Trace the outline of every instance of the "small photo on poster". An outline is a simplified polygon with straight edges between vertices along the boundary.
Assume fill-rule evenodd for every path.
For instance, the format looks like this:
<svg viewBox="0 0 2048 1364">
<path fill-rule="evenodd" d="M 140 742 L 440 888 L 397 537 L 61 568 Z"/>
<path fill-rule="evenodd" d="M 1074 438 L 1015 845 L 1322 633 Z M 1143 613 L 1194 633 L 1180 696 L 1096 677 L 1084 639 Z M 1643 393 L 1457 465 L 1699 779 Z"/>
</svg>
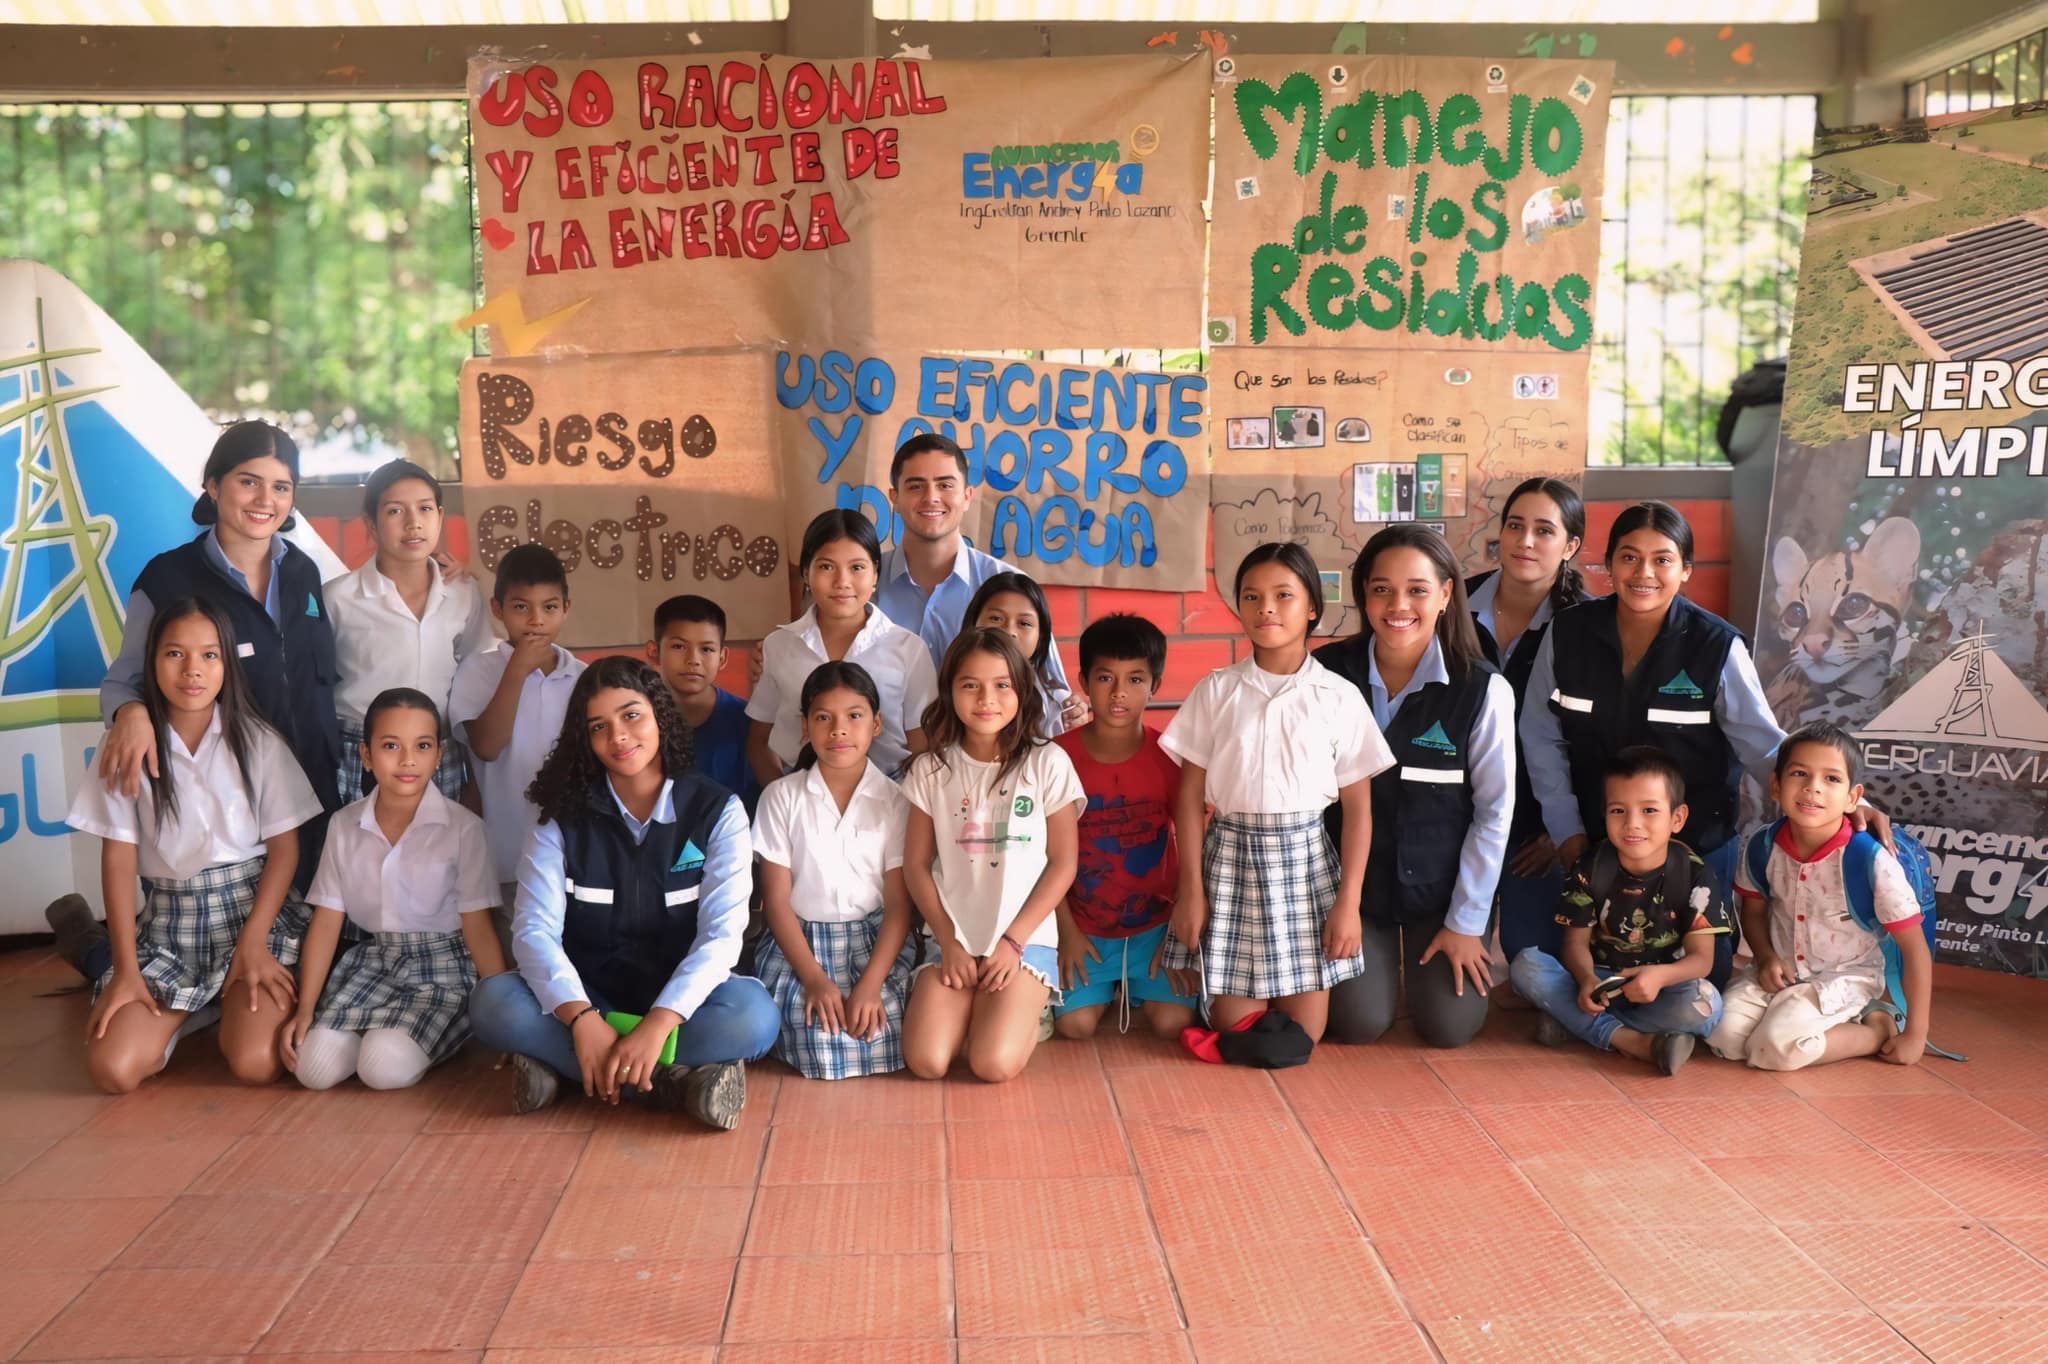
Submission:
<svg viewBox="0 0 2048 1364">
<path fill-rule="evenodd" d="M 1347 417 L 1339 420 L 1335 429 L 1335 437 L 1337 441 L 1347 443 L 1366 443 L 1372 441 L 1372 434 L 1369 422 L 1362 417 Z"/>
<path fill-rule="evenodd" d="M 1228 449 L 1269 449 L 1272 444 L 1271 432 L 1272 424 L 1269 418 L 1228 418 L 1226 424 L 1226 443 Z"/>
<path fill-rule="evenodd" d="M 1273 447 L 1280 449 L 1318 448 L 1325 444 L 1325 413 L 1322 407 L 1275 407 L 1271 413 L 1272 425 Z"/>
</svg>

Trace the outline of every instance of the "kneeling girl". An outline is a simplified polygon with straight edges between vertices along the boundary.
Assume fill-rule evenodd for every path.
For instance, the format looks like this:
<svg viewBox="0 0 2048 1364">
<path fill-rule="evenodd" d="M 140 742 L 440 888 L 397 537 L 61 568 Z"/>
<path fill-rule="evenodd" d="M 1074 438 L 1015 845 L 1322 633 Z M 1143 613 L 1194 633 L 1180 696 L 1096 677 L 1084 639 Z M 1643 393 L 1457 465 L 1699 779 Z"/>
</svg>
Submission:
<svg viewBox="0 0 2048 1364">
<path fill-rule="evenodd" d="M 322 814 L 322 805 L 284 739 L 259 717 L 237 657 L 237 639 L 225 612 L 209 602 L 184 597 L 165 603 L 150 621 L 143 652 L 141 703 L 161 765 L 155 776 L 144 770 L 137 795 L 125 796 L 96 776 L 87 778 L 66 819 L 72 829 L 102 837 L 102 878 L 113 964 L 97 978 L 85 1053 L 93 1083 L 111 1093 L 126 1093 L 164 1067 L 178 1038 L 219 1016 L 221 1049 L 238 1080 L 268 1084 L 280 1075 L 279 1037 L 294 1004 L 291 972 L 305 927 L 304 906 L 287 898 L 298 862 L 300 825 Z M 138 872 L 145 896 L 135 903 Z"/>
<path fill-rule="evenodd" d="M 482 820 L 443 794 L 439 774 L 444 742 L 440 712 L 430 697 L 412 688 L 393 688 L 379 693 L 363 711 L 359 768 L 371 790 L 335 815 L 308 898 L 315 910 L 301 959 L 298 1010 L 283 1044 L 286 1063 L 308 1089 L 328 1089 L 355 1074 L 374 1089 L 408 1088 L 458 1050 L 469 1035 L 467 1000 L 480 975 L 495 976 L 507 969 L 489 913 L 500 901 Z M 335 960 L 345 920 L 366 936 Z"/>
<path fill-rule="evenodd" d="M 963 1050 L 974 1074 L 985 1081 L 1005 1081 L 1023 1070 L 1038 1042 L 1041 1014 L 1056 985 L 1058 968 L 1056 908 L 1071 887 L 1078 861 L 1078 818 L 1086 798 L 1070 758 L 1058 746 L 1037 738 L 1042 702 L 1031 665 L 1010 635 L 997 629 L 967 629 L 948 650 L 940 671 L 938 696 L 922 720 L 932 750 L 913 759 L 903 787 L 911 805 L 904 857 L 904 881 L 939 953 L 919 966 L 904 1025 L 908 1067 L 924 1078 L 942 1078 Z"/>
<path fill-rule="evenodd" d="M 902 791 L 867 756 L 882 728 L 879 689 L 864 667 L 845 661 L 821 664 L 807 678 L 800 696 L 806 742 L 792 773 L 768 785 L 759 801 L 753 832 L 770 937 L 759 949 L 759 975 L 776 1002 L 781 1018 L 780 1056 L 801 1074 L 817 1080 L 886 1073 L 903 1069 L 902 1025 L 913 955 L 909 939 L 911 915 L 902 869 L 909 804 Z"/>
<path fill-rule="evenodd" d="M 1418 1033 L 1429 1046 L 1458 1047 L 1474 1038 L 1486 1020 L 1491 908 L 1506 851 L 1516 784 L 1514 699 L 1511 684 L 1483 659 L 1454 552 L 1441 535 L 1423 526 L 1397 523 L 1373 535 L 1351 569 L 1352 600 L 1363 610 L 1365 627 L 1358 635 L 1317 651 L 1316 659 L 1363 694 L 1397 761 L 1372 779 L 1371 849 L 1364 873 L 1363 925 L 1364 973 L 1338 985 L 1331 993 L 1329 1037 L 1342 1042 L 1374 1041 L 1390 1028 L 1403 992 Z"/>
</svg>

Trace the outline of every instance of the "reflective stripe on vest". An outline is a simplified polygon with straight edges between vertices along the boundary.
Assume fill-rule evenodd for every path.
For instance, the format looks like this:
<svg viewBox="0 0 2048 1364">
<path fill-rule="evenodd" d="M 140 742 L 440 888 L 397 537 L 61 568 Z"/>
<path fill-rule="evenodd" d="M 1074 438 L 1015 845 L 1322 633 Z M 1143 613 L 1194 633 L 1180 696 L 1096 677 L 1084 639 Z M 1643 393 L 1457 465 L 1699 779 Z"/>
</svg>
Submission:
<svg viewBox="0 0 2048 1364">
<path fill-rule="evenodd" d="M 1659 723 L 1683 725 L 1704 725 L 1711 722 L 1712 712 L 1707 710 L 1679 710 L 1655 708 L 1648 708 L 1645 713 L 1647 720 L 1652 723 Z"/>
<path fill-rule="evenodd" d="M 1400 780 L 1426 783 L 1455 785 L 1462 784 L 1466 778 L 1466 769 L 1438 769 L 1404 766 L 1399 769 Z"/>
<path fill-rule="evenodd" d="M 1592 713 L 1594 706 L 1592 699 L 1566 695 L 1559 690 L 1554 689 L 1550 699 L 1563 709 L 1581 713 Z"/>
<path fill-rule="evenodd" d="M 565 889 L 571 897 L 586 903 L 610 905 L 615 902 L 615 889 L 579 886 L 572 881 L 565 881 Z"/>
<path fill-rule="evenodd" d="M 691 886 L 685 888 L 669 891 L 664 894 L 664 903 L 669 906 L 674 906 L 696 902 L 699 898 L 700 886 Z"/>
</svg>

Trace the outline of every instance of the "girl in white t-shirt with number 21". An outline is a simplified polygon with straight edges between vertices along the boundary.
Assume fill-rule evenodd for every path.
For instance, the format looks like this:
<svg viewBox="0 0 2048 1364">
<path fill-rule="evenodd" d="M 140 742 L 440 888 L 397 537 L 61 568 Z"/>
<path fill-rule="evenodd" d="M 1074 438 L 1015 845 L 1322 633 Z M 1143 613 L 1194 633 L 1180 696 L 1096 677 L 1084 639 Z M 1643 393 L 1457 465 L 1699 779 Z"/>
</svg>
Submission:
<svg viewBox="0 0 2048 1364">
<path fill-rule="evenodd" d="M 921 1078 L 943 1078 L 963 1049 L 973 1074 L 994 1083 L 1021 1073 L 1039 1039 L 1040 1016 L 1058 980 L 1056 907 L 1068 892 L 1078 864 L 1078 817 L 1086 797 L 1067 753 L 1040 737 L 1042 702 L 1031 664 L 1006 632 L 971 628 L 954 641 L 940 668 L 937 698 L 922 719 L 931 750 L 913 759 L 903 789 L 911 804 L 903 868 L 906 885 L 939 953 L 918 967 L 904 1021 L 906 1065 Z"/>
</svg>

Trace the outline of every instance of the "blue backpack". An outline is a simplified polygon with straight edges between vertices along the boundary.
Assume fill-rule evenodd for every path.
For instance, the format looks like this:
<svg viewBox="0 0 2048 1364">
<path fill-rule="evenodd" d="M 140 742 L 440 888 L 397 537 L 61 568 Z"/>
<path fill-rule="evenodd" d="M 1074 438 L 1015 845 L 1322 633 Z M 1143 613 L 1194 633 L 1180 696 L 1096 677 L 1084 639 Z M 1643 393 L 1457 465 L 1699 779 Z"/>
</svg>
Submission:
<svg viewBox="0 0 2048 1364">
<path fill-rule="evenodd" d="M 1875 861 L 1884 845 L 1869 832 L 1856 832 L 1842 853 L 1844 885 L 1851 913 L 1859 925 L 1880 937 L 1890 998 L 1903 1019 L 1906 1004 L 1901 955 L 1893 935 L 1880 924 L 1874 904 Z M 1920 925 L 1932 960 L 1938 960 L 1937 879 L 1930 856 L 1916 839 L 1895 823 L 1892 830 L 1897 859 L 1920 909 Z M 1744 849 L 1750 879 L 1759 889 L 1768 889 L 1767 870 L 1771 850 L 1785 821 L 1781 818 L 1753 832 Z M 1967 1059 L 1928 1043 L 1927 1050 L 1953 1060 Z"/>
</svg>

